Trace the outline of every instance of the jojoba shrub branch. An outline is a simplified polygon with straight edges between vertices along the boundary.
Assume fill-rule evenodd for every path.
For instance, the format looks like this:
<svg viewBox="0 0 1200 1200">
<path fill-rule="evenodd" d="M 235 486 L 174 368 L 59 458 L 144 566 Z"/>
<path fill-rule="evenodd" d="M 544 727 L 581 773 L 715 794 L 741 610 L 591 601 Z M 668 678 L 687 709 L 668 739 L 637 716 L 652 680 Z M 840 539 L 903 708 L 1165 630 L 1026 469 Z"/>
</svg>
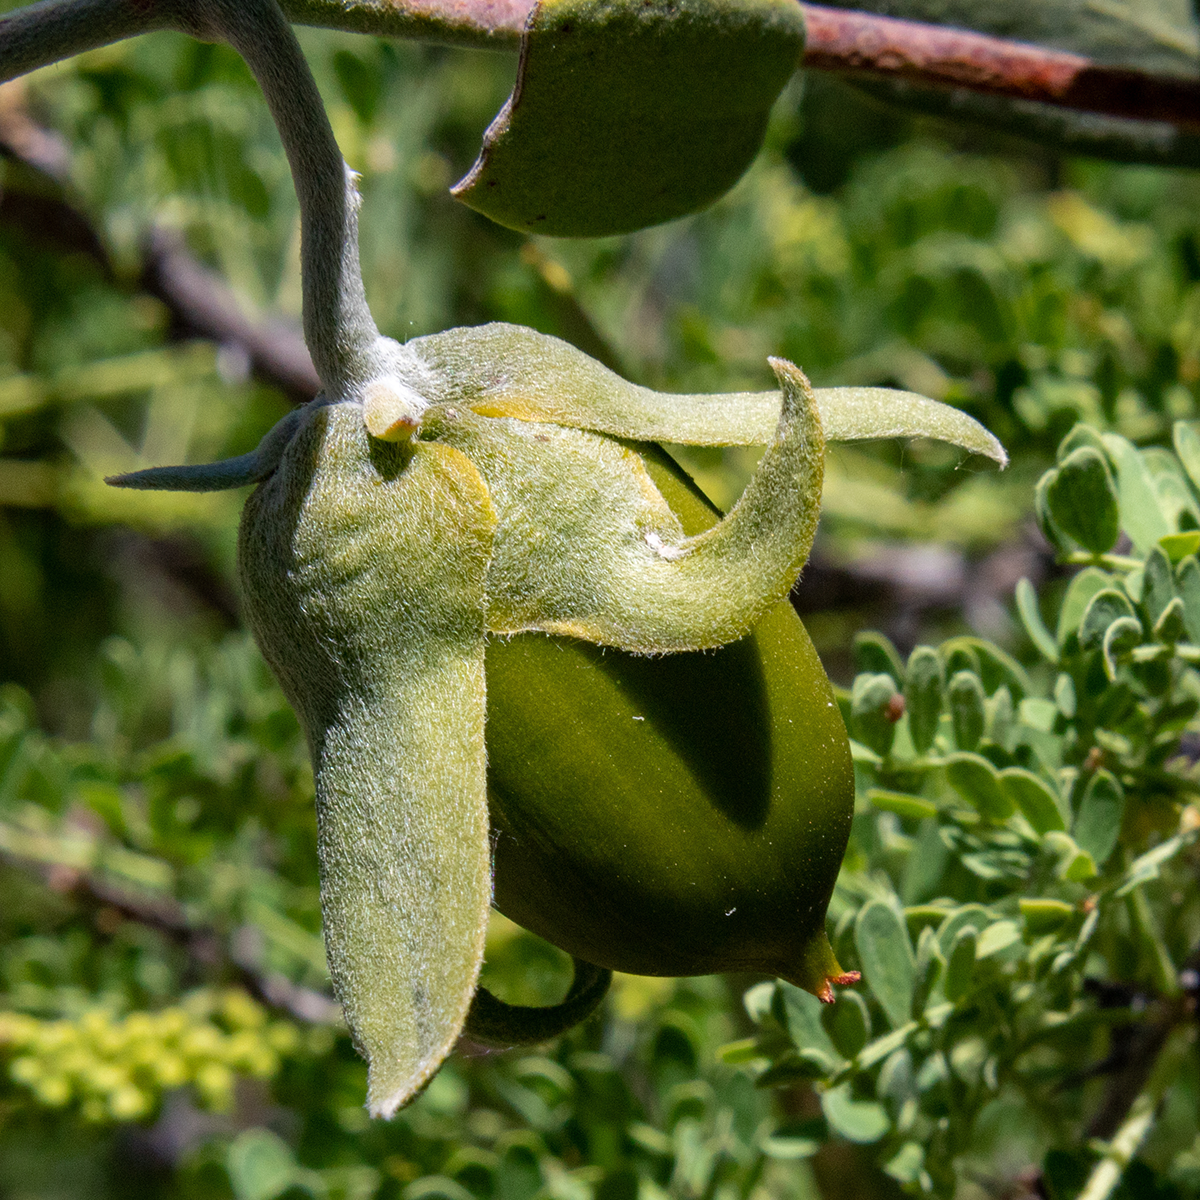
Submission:
<svg viewBox="0 0 1200 1200">
<path fill-rule="evenodd" d="M 782 392 L 755 396 L 659 397 L 615 377 L 556 340 L 510 326 L 447 333 L 404 346 L 380 335 L 366 304 L 357 250 L 357 195 L 303 55 L 275 0 L 203 0 L 175 13 L 175 27 L 232 44 L 258 78 L 287 153 L 301 206 L 304 329 L 324 391 L 278 424 L 255 452 L 223 463 L 153 469 L 109 480 L 119 486 L 204 490 L 258 482 L 242 516 L 238 566 L 249 625 L 303 724 L 314 766 L 324 934 L 330 972 L 354 1040 L 369 1062 L 368 1109 L 387 1117 L 421 1091 L 470 1022 L 491 899 L 577 957 L 577 983 L 558 1010 L 532 1014 L 485 996 L 474 1028 L 490 1041 L 526 1043 L 580 1019 L 600 1000 L 612 970 L 689 974 L 731 969 L 770 971 L 828 1001 L 832 983 L 852 982 L 831 951 L 823 920 L 848 834 L 854 794 L 849 742 L 828 681 L 786 597 L 811 548 L 820 506 L 826 418 L 843 438 L 923 433 L 1005 460 L 996 440 L 965 416 L 907 392 L 843 389 L 817 396 L 796 366 L 772 359 Z M 603 685 L 634 682 L 618 658 L 596 671 L 579 650 L 585 641 L 641 656 L 714 649 L 752 636 L 743 653 L 690 661 L 688 691 L 720 712 L 747 711 L 742 750 L 757 774 L 743 782 L 709 754 L 666 744 L 628 748 L 615 780 L 559 766 L 556 743 L 608 747 L 626 699 Z M 755 476 L 729 515 L 716 521 L 647 441 L 661 437 L 684 442 L 767 442 Z M 664 693 L 678 678 L 654 669 L 636 684 L 664 729 L 689 702 Z M 568 636 L 555 663 L 541 662 L 515 634 Z M 488 663 L 504 678 L 492 747 L 486 740 Z M 557 696 L 557 718 L 548 722 L 543 696 Z"/>
</svg>

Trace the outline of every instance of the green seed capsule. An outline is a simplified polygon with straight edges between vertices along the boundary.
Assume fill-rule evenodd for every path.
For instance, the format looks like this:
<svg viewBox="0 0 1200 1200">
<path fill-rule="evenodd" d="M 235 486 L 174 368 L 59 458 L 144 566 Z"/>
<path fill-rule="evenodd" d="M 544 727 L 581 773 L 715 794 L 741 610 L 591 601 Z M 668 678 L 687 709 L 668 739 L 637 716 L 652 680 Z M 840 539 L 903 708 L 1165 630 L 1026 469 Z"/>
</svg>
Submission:
<svg viewBox="0 0 1200 1200">
<path fill-rule="evenodd" d="M 732 970 L 774 973 L 818 994 L 827 992 L 829 979 L 841 974 L 825 935 L 824 916 L 848 836 L 855 789 L 848 740 L 829 682 L 800 620 L 786 602 L 771 611 L 750 636 L 717 651 L 646 658 L 567 639 L 529 635 L 491 642 L 487 650 L 489 797 L 494 842 L 495 904 L 503 913 L 578 957 L 612 969 L 651 975 L 687 975 Z M 715 515 L 661 450 L 640 447 L 655 484 L 691 534 L 716 522 Z"/>
</svg>

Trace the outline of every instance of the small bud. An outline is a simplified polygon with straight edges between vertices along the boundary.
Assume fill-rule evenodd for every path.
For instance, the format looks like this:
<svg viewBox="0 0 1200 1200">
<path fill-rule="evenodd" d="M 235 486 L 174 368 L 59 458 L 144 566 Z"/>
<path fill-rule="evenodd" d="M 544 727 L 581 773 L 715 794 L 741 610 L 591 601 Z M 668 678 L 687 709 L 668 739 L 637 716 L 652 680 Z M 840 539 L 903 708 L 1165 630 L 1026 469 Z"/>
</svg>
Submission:
<svg viewBox="0 0 1200 1200">
<path fill-rule="evenodd" d="M 421 414 L 428 405 L 424 399 L 394 376 L 375 378 L 363 391 L 363 415 L 366 428 L 373 437 L 384 441 L 399 442 L 409 440 L 416 428 Z"/>
</svg>

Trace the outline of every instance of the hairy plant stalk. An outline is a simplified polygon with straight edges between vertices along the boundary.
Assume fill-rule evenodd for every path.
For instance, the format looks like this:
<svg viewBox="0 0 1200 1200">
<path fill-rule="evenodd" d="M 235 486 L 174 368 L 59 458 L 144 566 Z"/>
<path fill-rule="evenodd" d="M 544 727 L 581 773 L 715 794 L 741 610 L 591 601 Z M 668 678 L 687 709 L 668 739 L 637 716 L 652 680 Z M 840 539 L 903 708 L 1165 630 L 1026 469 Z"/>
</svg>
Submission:
<svg viewBox="0 0 1200 1200">
<path fill-rule="evenodd" d="M 378 360 L 379 332 L 367 306 L 359 261 L 357 215 L 360 202 L 354 179 L 338 148 L 320 94 L 293 31 L 275 0 L 202 0 L 192 6 L 190 16 L 205 32 L 225 40 L 243 56 L 259 84 L 283 141 L 300 204 L 304 332 L 322 386 L 328 393 L 344 397 L 387 369 Z"/>
<path fill-rule="evenodd" d="M 165 5 L 148 4 L 141 0 L 43 0 L 0 17 L 0 83 L 63 59 L 147 32 L 176 27 L 173 11 Z"/>
<path fill-rule="evenodd" d="M 0 74 L 6 78 L 84 50 L 147 31 L 172 28 L 201 38 L 226 41 L 242 55 L 261 87 L 287 154 L 300 206 L 302 241 L 303 317 L 305 338 L 324 391 L 341 399 L 360 398 L 383 378 L 389 412 L 398 412 L 402 424 L 424 405 L 401 380 L 411 359 L 397 343 L 381 337 L 367 305 L 359 261 L 357 214 L 360 202 L 353 175 L 343 160 L 314 80 L 287 18 L 274 0 L 191 0 L 178 4 L 165 0 L 149 4 L 135 0 L 46 0 L 0 21 Z"/>
</svg>

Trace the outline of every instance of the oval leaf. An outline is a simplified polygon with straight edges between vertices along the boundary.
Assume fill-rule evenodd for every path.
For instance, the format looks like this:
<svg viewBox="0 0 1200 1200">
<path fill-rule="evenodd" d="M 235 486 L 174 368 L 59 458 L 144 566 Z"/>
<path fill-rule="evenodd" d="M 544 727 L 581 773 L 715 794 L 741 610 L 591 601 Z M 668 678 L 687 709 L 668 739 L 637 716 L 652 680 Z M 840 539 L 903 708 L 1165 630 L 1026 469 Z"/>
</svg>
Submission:
<svg viewBox="0 0 1200 1200">
<path fill-rule="evenodd" d="M 861 1101 L 853 1099 L 849 1084 L 842 1084 L 822 1094 L 821 1100 L 823 1112 L 831 1128 L 843 1137 L 851 1141 L 864 1144 L 876 1142 L 886 1134 L 890 1127 L 890 1121 L 883 1106 L 874 1101 Z"/>
<path fill-rule="evenodd" d="M 1053 830 L 1065 831 L 1066 824 L 1057 799 L 1048 784 L 1027 769 L 1012 767 L 1001 771 L 1000 777 L 1005 790 L 1035 831 L 1041 835 Z"/>
<path fill-rule="evenodd" d="M 1116 845 L 1124 812 L 1125 798 L 1120 783 L 1109 771 L 1099 770 L 1088 785 L 1074 823 L 1073 837 L 1080 849 L 1089 854 L 1098 867 L 1102 867 Z"/>
<path fill-rule="evenodd" d="M 1081 447 L 1069 454 L 1048 485 L 1046 499 L 1052 517 L 1059 528 L 1085 548 L 1095 553 L 1104 553 L 1111 549 L 1119 535 L 1119 516 L 1116 493 L 1108 468 L 1102 456 L 1092 447 Z"/>
<path fill-rule="evenodd" d="M 952 721 L 956 743 L 961 750 L 972 751 L 979 745 L 984 731 L 985 713 L 985 699 L 981 682 L 973 672 L 963 669 L 953 676 L 947 689 L 947 702 Z"/>
<path fill-rule="evenodd" d="M 942 666 L 940 656 L 929 646 L 917 646 L 911 653 L 908 662 L 905 681 L 905 699 L 911 739 L 916 750 L 922 754 L 929 750 L 936 736 L 942 709 Z"/>
<path fill-rule="evenodd" d="M 915 978 L 913 953 L 904 921 L 887 903 L 875 899 L 860 909 L 855 926 L 855 943 L 863 972 L 872 991 L 894 1028 L 898 1028 L 910 1019 Z"/>
<path fill-rule="evenodd" d="M 996 769 L 988 760 L 977 754 L 969 753 L 961 753 L 951 756 L 946 765 L 946 775 L 949 783 L 960 796 L 986 816 L 994 820 L 1005 820 L 1014 813 L 1015 807 Z"/>
<path fill-rule="evenodd" d="M 699 210 L 716 200 L 739 179 L 759 151 L 771 106 L 797 66 L 804 39 L 803 10 L 791 0 L 542 0 L 528 19 L 514 93 L 487 131 L 478 161 L 452 193 L 464 203 L 508 228 L 557 236 L 600 236 L 630 232 Z"/>
<path fill-rule="evenodd" d="M 1110 625 L 1123 618 L 1135 618 L 1134 610 L 1128 598 L 1122 593 L 1113 588 L 1104 588 L 1092 597 L 1083 615 L 1079 629 L 1079 640 L 1083 650 L 1099 649 Z"/>
</svg>

